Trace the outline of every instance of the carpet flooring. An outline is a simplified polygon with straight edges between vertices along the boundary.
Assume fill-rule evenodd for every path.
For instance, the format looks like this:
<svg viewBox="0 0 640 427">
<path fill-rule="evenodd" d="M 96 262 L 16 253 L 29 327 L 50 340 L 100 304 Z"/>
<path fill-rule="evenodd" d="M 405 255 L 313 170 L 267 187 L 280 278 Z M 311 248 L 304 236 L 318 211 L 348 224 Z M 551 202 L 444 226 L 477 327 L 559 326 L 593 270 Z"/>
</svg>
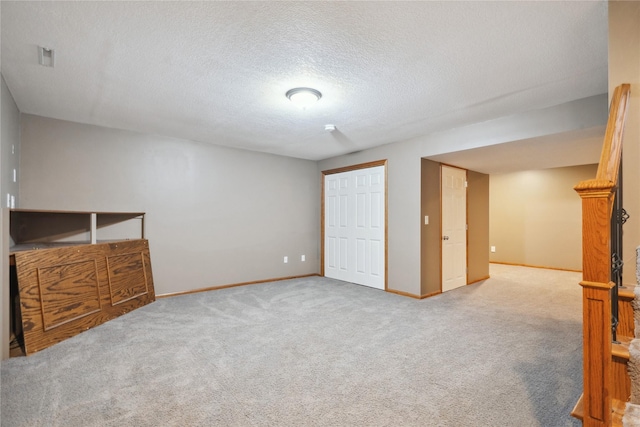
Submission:
<svg viewBox="0 0 640 427">
<path fill-rule="evenodd" d="M 405 426 L 580 426 L 569 414 L 582 391 L 581 312 L 580 273 L 491 264 L 491 279 L 421 301 L 330 279 L 316 277 L 253 285 L 162 299 L 31 356 L 9 359 L 1 363 L 1 391 L 0 414 L 2 426 Z"/>
</svg>

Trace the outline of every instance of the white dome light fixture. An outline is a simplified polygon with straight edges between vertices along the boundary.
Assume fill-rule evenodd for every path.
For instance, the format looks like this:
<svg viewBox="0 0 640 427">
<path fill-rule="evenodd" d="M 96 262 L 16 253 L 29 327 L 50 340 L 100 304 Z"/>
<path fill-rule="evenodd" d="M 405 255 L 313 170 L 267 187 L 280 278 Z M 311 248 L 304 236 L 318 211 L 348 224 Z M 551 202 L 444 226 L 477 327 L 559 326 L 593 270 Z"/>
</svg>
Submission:
<svg viewBox="0 0 640 427">
<path fill-rule="evenodd" d="M 323 95 L 317 90 L 312 88 L 302 87 L 294 88 L 286 92 L 286 97 L 295 105 L 300 108 L 304 110 L 309 107 L 316 103 Z"/>
</svg>

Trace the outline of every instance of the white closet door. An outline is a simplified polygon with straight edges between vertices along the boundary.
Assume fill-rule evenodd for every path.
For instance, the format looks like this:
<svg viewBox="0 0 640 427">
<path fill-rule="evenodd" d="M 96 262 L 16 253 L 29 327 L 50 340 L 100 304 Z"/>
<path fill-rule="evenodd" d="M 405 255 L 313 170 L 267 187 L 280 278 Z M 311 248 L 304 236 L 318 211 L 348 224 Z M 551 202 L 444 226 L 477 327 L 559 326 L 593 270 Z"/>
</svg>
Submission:
<svg viewBox="0 0 640 427">
<path fill-rule="evenodd" d="M 325 175 L 325 276 L 345 281 L 349 281 L 348 269 L 349 263 L 347 257 L 348 253 L 349 227 L 349 222 L 347 212 L 348 208 L 349 188 L 349 180 L 346 174 Z"/>
<path fill-rule="evenodd" d="M 467 266 L 466 253 L 467 239 L 466 222 L 466 170 L 445 166 L 441 167 L 442 194 L 442 292 L 448 291 L 466 285 L 467 281 L 466 270 Z"/>
<path fill-rule="evenodd" d="M 381 289 L 385 288 L 385 166 L 377 167 L 362 169 L 325 176 L 325 261 L 324 276 Z"/>
</svg>

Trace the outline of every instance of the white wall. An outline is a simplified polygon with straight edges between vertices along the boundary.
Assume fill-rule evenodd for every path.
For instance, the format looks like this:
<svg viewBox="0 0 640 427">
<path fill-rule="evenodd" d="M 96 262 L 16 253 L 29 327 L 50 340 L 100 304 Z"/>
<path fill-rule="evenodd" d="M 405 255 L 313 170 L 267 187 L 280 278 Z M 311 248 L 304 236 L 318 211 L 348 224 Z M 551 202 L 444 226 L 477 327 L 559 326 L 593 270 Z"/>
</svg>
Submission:
<svg viewBox="0 0 640 427">
<path fill-rule="evenodd" d="M 1 91 L 2 124 L 1 129 L 1 137 L 0 160 L 1 167 L 0 188 L 1 196 L 0 205 L 4 207 L 9 207 L 7 196 L 13 196 L 15 201 L 15 205 L 18 206 L 18 183 L 13 181 L 13 170 L 19 171 L 20 137 L 19 131 L 20 127 L 20 113 L 12 96 L 5 82 L 4 77 L 0 77 Z"/>
<path fill-rule="evenodd" d="M 606 125 L 608 110 L 607 94 L 601 94 L 545 108 L 512 115 L 436 133 L 415 140 L 421 144 L 421 155 L 425 157 L 429 156 L 517 141 L 546 136 L 581 129 L 587 129 Z"/>
<path fill-rule="evenodd" d="M 23 114 L 20 178 L 20 208 L 111 211 L 146 211 L 146 236 L 150 241 L 155 287 L 158 294 L 170 293 L 221 285 L 317 273 L 319 268 L 320 179 L 315 162 L 238 150 L 185 140 L 143 134 Z M 284 255 L 289 256 L 289 263 L 283 264 Z M 307 262 L 299 261 L 304 253 Z"/>
<path fill-rule="evenodd" d="M 9 357 L 9 276 L 8 255 L 6 251 L 9 245 L 8 226 L 7 195 L 14 196 L 16 204 L 18 197 L 18 183 L 13 183 L 13 169 L 18 170 L 20 139 L 19 130 L 19 123 L 20 113 L 10 92 L 2 76 L 0 76 L 1 103 L 0 110 L 1 121 L 0 130 L 0 206 L 5 207 L 0 214 L 0 223 L 3 227 L 1 232 L 2 236 L 0 240 L 0 283 L 2 284 L 0 322 L 1 355 L 3 359 Z"/>
</svg>

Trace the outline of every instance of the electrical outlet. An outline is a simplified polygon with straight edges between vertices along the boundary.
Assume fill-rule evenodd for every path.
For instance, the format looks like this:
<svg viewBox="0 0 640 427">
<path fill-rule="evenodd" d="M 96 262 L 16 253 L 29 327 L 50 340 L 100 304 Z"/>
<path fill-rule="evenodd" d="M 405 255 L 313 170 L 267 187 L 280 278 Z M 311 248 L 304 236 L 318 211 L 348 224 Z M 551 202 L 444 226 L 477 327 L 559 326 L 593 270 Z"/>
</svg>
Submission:
<svg viewBox="0 0 640 427">
<path fill-rule="evenodd" d="M 288 263 L 288 256 L 284 256 L 284 263 Z"/>
<path fill-rule="evenodd" d="M 495 246 L 491 246 L 491 252 L 494 253 L 496 252 L 496 248 Z"/>
<path fill-rule="evenodd" d="M 301 255 L 301 261 L 304 262 L 306 261 L 306 259 L 305 255 Z"/>
</svg>

